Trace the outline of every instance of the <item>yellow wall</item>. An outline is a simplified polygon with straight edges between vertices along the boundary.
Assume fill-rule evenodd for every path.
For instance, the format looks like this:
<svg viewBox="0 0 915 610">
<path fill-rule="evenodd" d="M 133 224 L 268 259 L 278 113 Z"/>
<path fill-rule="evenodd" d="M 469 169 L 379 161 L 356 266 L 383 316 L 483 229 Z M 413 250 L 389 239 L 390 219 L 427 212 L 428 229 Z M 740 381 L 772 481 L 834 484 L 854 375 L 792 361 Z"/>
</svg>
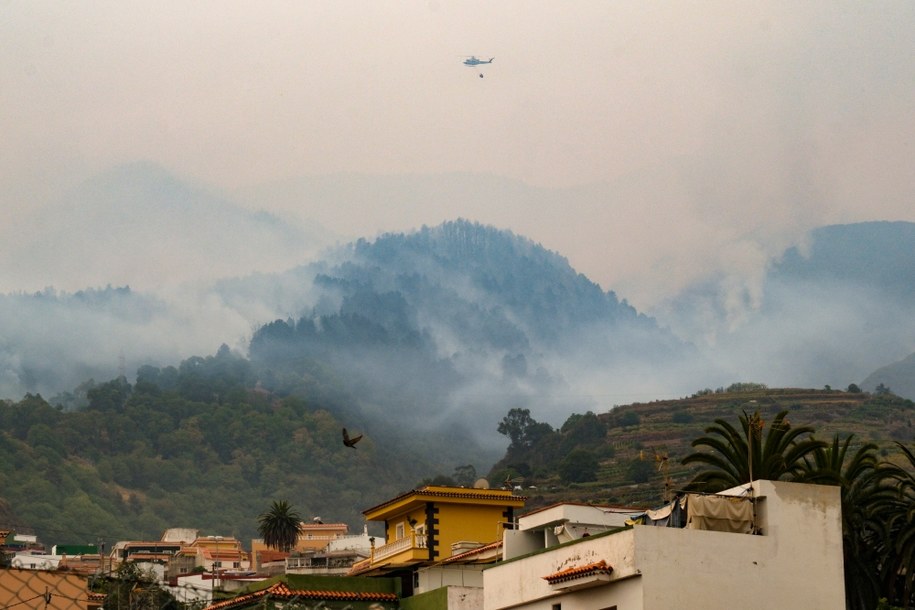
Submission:
<svg viewBox="0 0 915 610">
<path fill-rule="evenodd" d="M 436 548 L 437 556 L 433 559 L 443 559 L 451 556 L 451 545 L 456 542 L 468 541 L 482 543 L 489 543 L 500 539 L 506 506 L 483 506 L 468 504 L 454 504 L 442 502 L 434 502 L 434 506 L 438 509 L 437 518 Z M 397 540 L 397 523 L 404 523 L 404 537 L 411 536 L 411 529 L 407 520 L 408 516 L 417 521 L 417 528 L 425 522 L 427 539 L 432 532 L 433 523 L 426 523 L 427 516 L 424 506 L 392 518 L 388 521 L 385 541 L 389 543 Z"/>
<path fill-rule="evenodd" d="M 501 538 L 502 527 L 501 522 L 505 521 L 504 512 L 506 508 L 497 506 L 475 506 L 440 504 L 439 509 L 438 559 L 443 559 L 451 556 L 451 545 L 456 542 L 467 541 L 486 543 L 492 542 Z"/>
</svg>

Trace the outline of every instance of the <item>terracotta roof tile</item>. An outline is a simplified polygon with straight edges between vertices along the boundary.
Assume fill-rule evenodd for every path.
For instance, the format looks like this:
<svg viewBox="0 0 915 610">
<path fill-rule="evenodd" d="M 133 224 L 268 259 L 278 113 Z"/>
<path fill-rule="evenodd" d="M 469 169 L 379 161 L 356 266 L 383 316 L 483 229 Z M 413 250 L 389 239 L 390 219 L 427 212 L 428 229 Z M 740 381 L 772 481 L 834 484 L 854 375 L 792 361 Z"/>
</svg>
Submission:
<svg viewBox="0 0 915 610">
<path fill-rule="evenodd" d="M 404 493 L 369 509 L 363 510 L 363 514 L 371 513 L 386 506 L 395 504 L 404 499 L 411 497 L 429 497 L 463 499 L 496 500 L 507 500 L 512 502 L 525 501 L 527 497 L 514 495 L 511 490 L 491 489 L 481 489 L 457 487 L 433 486 L 425 486 Z"/>
<path fill-rule="evenodd" d="M 610 574 L 613 568 L 603 560 L 597 562 L 581 566 L 568 568 L 543 577 L 550 584 L 554 584 L 596 574 Z"/>
<path fill-rule="evenodd" d="M 244 605 L 268 595 L 274 597 L 285 599 L 322 599 L 327 600 L 397 602 L 398 598 L 396 594 L 383 592 L 360 592 L 325 590 L 291 590 L 285 583 L 279 582 L 266 589 L 252 593 L 239 596 L 229 600 L 224 600 L 208 606 L 205 610 L 219 610 L 233 608 Z"/>
<path fill-rule="evenodd" d="M 457 562 L 469 559 L 476 555 L 484 553 L 488 551 L 502 547 L 502 540 L 499 540 L 464 552 L 456 555 L 453 555 L 441 561 L 443 564 L 448 563 Z"/>
</svg>

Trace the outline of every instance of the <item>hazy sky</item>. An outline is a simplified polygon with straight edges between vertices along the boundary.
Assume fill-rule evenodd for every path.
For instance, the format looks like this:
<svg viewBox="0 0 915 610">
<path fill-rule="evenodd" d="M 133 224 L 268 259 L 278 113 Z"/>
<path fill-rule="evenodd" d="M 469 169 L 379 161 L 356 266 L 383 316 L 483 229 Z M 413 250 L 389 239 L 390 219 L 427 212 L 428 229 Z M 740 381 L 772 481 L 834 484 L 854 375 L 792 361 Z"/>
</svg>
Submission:
<svg viewBox="0 0 915 610">
<path fill-rule="evenodd" d="M 302 176 L 361 174 L 389 176 L 473 171 L 512 179 L 556 194 L 528 207 L 474 209 L 473 202 L 445 198 L 427 215 L 402 209 L 311 209 L 307 202 L 280 199 L 257 203 L 281 213 L 317 219 L 339 234 L 368 235 L 461 216 L 515 230 L 570 258 L 572 265 L 603 285 L 645 303 L 706 270 L 755 268 L 814 226 L 874 219 L 915 220 L 915 3 L 908 1 L 719 2 L 406 0 L 373 2 L 345 0 L 171 2 L 0 0 L 0 202 L 5 218 L 0 237 L 16 231 L 17 223 L 92 175 L 122 163 L 145 159 L 223 193 Z M 469 54 L 496 58 L 483 77 L 460 63 Z M 579 201 L 578 186 L 591 193 Z"/>
</svg>

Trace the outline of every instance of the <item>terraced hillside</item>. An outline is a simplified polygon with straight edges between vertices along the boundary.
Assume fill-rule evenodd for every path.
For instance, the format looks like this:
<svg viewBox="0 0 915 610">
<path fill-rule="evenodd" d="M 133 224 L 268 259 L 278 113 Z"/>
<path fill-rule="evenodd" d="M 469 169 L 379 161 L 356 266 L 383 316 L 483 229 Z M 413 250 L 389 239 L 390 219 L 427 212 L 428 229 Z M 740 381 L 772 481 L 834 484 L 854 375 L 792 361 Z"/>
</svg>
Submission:
<svg viewBox="0 0 915 610">
<path fill-rule="evenodd" d="M 843 438 L 852 433 L 857 444 L 869 441 L 876 443 L 884 459 L 896 461 L 901 457 L 896 442 L 910 444 L 915 438 L 915 402 L 889 394 L 878 395 L 830 390 L 782 389 L 764 389 L 760 391 L 732 393 L 710 393 L 683 399 L 640 403 L 617 407 L 599 417 L 608 423 L 607 441 L 612 447 L 612 456 L 601 460 L 596 482 L 565 484 L 556 476 L 525 478 L 523 493 L 528 496 L 528 509 L 560 501 L 576 501 L 644 507 L 656 506 L 662 503 L 667 493 L 680 489 L 690 480 L 693 471 L 679 462 L 694 450 L 690 442 L 704 434 L 705 429 L 719 418 L 737 426 L 740 413 L 758 411 L 766 423 L 781 410 L 788 410 L 788 421 L 794 426 L 814 427 L 816 437 L 828 441 L 837 433 Z"/>
</svg>

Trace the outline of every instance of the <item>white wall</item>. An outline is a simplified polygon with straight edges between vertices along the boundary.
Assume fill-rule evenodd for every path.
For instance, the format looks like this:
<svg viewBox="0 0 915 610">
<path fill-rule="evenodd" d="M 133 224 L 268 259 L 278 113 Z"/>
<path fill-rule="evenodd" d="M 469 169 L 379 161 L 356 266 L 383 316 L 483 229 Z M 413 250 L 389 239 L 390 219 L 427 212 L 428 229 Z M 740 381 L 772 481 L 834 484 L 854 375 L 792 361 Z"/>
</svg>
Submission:
<svg viewBox="0 0 915 610">
<path fill-rule="evenodd" d="M 583 538 L 575 543 L 552 548 L 517 560 L 497 564 L 484 570 L 484 610 L 494 610 L 520 604 L 527 608 L 551 607 L 536 604 L 536 602 L 558 597 L 560 593 L 554 592 L 543 577 L 571 567 L 581 566 L 603 560 L 614 566 L 613 579 L 618 580 L 637 575 L 635 560 L 636 553 L 634 528 Z M 570 601 L 562 598 L 563 610 L 568 610 Z M 591 608 L 603 607 L 611 604 L 591 606 Z M 597 588 L 608 591 L 608 585 Z M 586 597 L 594 596 L 589 592 Z"/>
<path fill-rule="evenodd" d="M 419 569 L 418 574 L 418 586 L 415 592 L 420 593 L 433 590 L 445 586 L 473 587 L 480 588 L 484 587 L 482 572 L 482 565 L 439 565 Z"/>
<path fill-rule="evenodd" d="M 479 588 L 455 586 L 449 586 L 447 593 L 447 606 L 448 610 L 480 610 L 483 606 L 483 590 Z"/>
<path fill-rule="evenodd" d="M 513 606 L 532 609 L 549 608 L 561 602 L 563 610 L 610 607 L 615 604 L 622 610 L 666 610 L 673 607 L 684 608 L 760 610 L 775 608 L 844 608 L 840 490 L 836 487 L 762 481 L 754 483 L 754 492 L 761 500 L 760 520 L 763 536 L 685 529 L 640 526 L 609 534 L 597 535 L 488 568 L 484 572 L 484 610 L 496 610 Z M 571 567 L 578 567 L 603 560 L 613 567 L 610 583 L 570 593 L 554 592 L 543 577 Z"/>
</svg>

